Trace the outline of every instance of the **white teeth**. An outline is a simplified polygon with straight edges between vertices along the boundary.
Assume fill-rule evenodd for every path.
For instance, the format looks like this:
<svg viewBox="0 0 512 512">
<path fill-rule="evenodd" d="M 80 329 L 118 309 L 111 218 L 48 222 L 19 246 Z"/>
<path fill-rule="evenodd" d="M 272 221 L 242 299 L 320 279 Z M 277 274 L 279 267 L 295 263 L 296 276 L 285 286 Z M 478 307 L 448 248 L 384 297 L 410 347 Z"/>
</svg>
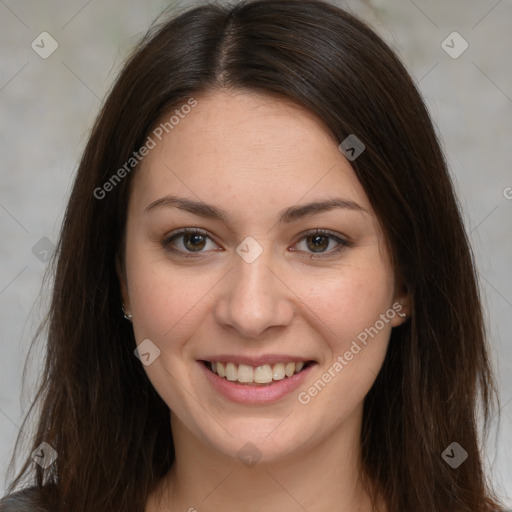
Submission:
<svg viewBox="0 0 512 512">
<path fill-rule="evenodd" d="M 272 369 L 270 365 L 266 364 L 266 365 L 259 366 L 254 369 L 254 382 L 259 383 L 270 383 L 272 380 Z"/>
<path fill-rule="evenodd" d="M 273 380 L 282 380 L 285 376 L 285 365 L 282 363 L 278 363 L 273 365 L 273 376 L 272 374 Z"/>
<path fill-rule="evenodd" d="M 294 373 L 295 371 L 295 363 L 287 363 L 285 367 L 285 373 L 287 377 L 291 377 Z"/>
<path fill-rule="evenodd" d="M 216 372 L 220 377 L 224 377 L 226 376 L 226 372 L 224 364 L 221 362 L 217 362 L 217 368 L 216 366 L 217 372 Z"/>
<path fill-rule="evenodd" d="M 230 381 L 237 381 L 241 383 L 248 383 L 269 384 L 273 381 L 283 380 L 286 377 L 290 377 L 299 372 L 304 368 L 305 363 L 301 361 L 296 363 L 293 362 L 287 363 L 264 364 L 257 367 L 253 367 L 249 365 L 241 364 L 238 365 L 233 363 L 213 362 L 210 363 L 212 371 L 220 376 Z"/>
<path fill-rule="evenodd" d="M 243 383 L 247 383 L 254 382 L 254 370 L 252 366 L 244 365 L 245 364 L 240 364 L 238 368 L 238 381 Z"/>
<path fill-rule="evenodd" d="M 225 368 L 226 372 L 226 376 L 227 380 L 232 381 L 238 380 L 237 379 L 237 370 L 236 366 L 232 363 L 227 363 Z"/>
</svg>

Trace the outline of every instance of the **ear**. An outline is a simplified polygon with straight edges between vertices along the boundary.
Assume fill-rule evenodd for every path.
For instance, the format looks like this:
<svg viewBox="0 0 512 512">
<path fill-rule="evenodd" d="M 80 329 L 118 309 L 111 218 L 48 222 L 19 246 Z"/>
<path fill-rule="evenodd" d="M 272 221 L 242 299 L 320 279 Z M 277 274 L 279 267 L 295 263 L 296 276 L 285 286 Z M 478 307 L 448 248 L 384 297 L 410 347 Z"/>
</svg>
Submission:
<svg viewBox="0 0 512 512">
<path fill-rule="evenodd" d="M 401 325 L 406 322 L 411 315 L 411 298 L 406 285 L 402 280 L 398 280 L 395 286 L 395 292 L 391 308 L 396 313 L 390 322 L 393 328 Z"/>
<path fill-rule="evenodd" d="M 120 288 L 120 292 L 121 296 L 126 312 L 129 312 L 130 308 L 130 301 L 128 291 L 126 275 L 123 263 L 122 264 L 120 256 L 118 252 L 115 259 L 116 272 L 118 277 Z"/>
</svg>

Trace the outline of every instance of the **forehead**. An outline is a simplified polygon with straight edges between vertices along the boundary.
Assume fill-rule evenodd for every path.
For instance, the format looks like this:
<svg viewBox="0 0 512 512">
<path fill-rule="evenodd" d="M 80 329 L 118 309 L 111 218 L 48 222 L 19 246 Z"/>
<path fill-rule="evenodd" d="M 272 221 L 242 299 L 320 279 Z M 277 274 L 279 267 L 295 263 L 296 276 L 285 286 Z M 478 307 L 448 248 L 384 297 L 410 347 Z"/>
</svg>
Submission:
<svg viewBox="0 0 512 512">
<path fill-rule="evenodd" d="M 196 97 L 197 105 L 185 114 L 175 118 L 172 129 L 161 130 L 161 140 L 154 136 L 155 146 L 143 160 L 133 178 L 131 202 L 141 209 L 166 194 L 179 195 L 222 205 L 223 209 L 242 215 L 266 214 L 294 204 L 333 197 L 342 197 L 356 202 L 371 213 L 371 206 L 350 164 L 338 148 L 338 144 L 325 124 L 314 114 L 288 100 L 264 94 L 242 91 L 216 91 Z M 168 122 L 172 112 L 162 117 L 161 123 Z"/>
</svg>

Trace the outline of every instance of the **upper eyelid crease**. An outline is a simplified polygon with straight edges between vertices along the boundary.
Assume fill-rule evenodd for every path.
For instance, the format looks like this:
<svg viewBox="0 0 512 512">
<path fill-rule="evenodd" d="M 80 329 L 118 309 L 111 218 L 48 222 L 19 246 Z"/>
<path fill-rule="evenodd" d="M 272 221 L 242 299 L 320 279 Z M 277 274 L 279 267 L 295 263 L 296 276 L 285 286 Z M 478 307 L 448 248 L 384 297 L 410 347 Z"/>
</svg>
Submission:
<svg viewBox="0 0 512 512">
<path fill-rule="evenodd" d="M 302 205 L 289 207 L 280 212 L 279 217 L 278 224 L 283 224 L 290 223 L 309 216 L 336 208 L 348 209 L 348 210 L 361 212 L 370 215 L 367 210 L 353 201 L 341 198 L 334 198 L 323 201 L 313 202 Z M 225 210 L 209 204 L 188 199 L 169 195 L 153 202 L 145 208 L 144 214 L 156 208 L 167 207 L 175 207 L 189 212 L 201 217 L 217 220 L 229 224 L 229 215 Z"/>
</svg>

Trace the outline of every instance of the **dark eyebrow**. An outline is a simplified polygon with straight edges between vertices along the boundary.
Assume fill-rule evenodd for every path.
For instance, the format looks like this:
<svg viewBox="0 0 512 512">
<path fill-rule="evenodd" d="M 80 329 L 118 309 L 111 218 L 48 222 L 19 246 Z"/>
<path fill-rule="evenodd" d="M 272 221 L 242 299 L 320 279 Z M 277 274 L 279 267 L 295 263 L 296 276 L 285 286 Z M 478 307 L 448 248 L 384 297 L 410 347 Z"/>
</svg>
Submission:
<svg viewBox="0 0 512 512">
<path fill-rule="evenodd" d="M 308 203 L 302 205 L 289 207 L 281 211 L 279 217 L 278 224 L 294 222 L 305 217 L 336 208 L 341 208 L 355 211 L 359 211 L 368 214 L 367 210 L 353 201 L 341 198 L 332 198 L 326 200 Z M 167 207 L 175 207 L 189 212 L 202 217 L 221 221 L 225 223 L 229 223 L 229 214 L 224 210 L 220 208 L 206 203 L 169 195 L 153 202 L 144 209 L 145 213 L 156 208 Z"/>
</svg>

